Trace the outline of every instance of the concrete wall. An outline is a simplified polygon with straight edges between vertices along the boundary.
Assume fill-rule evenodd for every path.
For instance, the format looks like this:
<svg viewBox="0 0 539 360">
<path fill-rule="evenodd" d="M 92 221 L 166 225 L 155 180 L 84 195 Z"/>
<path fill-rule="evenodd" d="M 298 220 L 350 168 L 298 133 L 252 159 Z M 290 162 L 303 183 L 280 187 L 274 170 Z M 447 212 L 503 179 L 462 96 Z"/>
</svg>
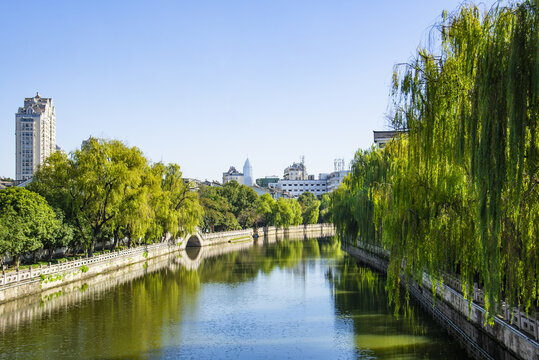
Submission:
<svg viewBox="0 0 539 360">
<path fill-rule="evenodd" d="M 527 336 L 523 333 L 496 317 L 492 326 L 485 322 L 485 310 L 476 304 L 472 303 L 472 312 L 468 312 L 469 302 L 461 294 L 445 284 L 437 284 L 437 301 L 433 302 L 432 283 L 428 275 L 424 273 L 423 284 L 409 283 L 409 292 L 422 306 L 465 346 L 469 353 L 476 358 L 509 359 L 539 359 L 539 343 Z M 388 264 L 387 257 L 359 247 L 351 246 L 343 246 L 345 251 L 357 259 L 381 272 L 386 273 Z"/>
<path fill-rule="evenodd" d="M 0 304 L 8 301 L 25 296 L 34 294 L 75 281 L 89 278 L 102 273 L 117 270 L 128 265 L 144 261 L 180 250 L 176 244 L 170 243 L 165 244 L 161 243 L 147 246 L 142 246 L 132 249 L 102 255 L 91 258 L 83 258 L 78 260 L 65 263 L 24 272 L 18 272 L 10 275 L 4 274 L 3 280 L 13 277 L 19 277 L 17 281 L 8 283 L 0 288 Z"/>
</svg>

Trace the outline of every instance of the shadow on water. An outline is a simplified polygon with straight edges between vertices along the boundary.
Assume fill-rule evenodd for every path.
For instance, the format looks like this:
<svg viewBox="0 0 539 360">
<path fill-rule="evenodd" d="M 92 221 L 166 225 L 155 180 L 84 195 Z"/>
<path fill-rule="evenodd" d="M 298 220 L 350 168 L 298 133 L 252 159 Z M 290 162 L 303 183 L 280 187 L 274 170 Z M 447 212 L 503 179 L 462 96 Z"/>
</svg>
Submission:
<svg viewBox="0 0 539 360">
<path fill-rule="evenodd" d="M 423 311 L 414 304 L 410 304 L 397 316 L 393 313 L 393 308 L 388 305 L 385 276 L 364 266 L 358 265 L 352 257 L 344 257 L 326 272 L 326 276 L 331 286 L 331 291 L 334 299 L 336 315 L 348 322 L 353 326 L 355 337 L 355 343 L 358 356 L 375 356 L 380 359 L 407 358 L 467 358 L 467 354 L 456 341 L 448 338 L 448 334 L 441 328 Z M 450 345 L 441 347 L 441 343 Z"/>
</svg>

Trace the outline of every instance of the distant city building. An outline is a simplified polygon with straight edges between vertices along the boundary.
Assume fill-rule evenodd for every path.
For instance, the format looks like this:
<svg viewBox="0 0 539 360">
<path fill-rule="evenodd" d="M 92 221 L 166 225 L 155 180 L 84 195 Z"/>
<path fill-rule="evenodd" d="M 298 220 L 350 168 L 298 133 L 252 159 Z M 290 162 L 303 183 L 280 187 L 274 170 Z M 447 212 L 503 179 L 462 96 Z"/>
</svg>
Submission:
<svg viewBox="0 0 539 360">
<path fill-rule="evenodd" d="M 260 187 L 255 185 L 251 187 L 259 196 L 267 193 L 268 194 L 274 199 L 278 199 L 282 197 L 285 198 L 292 198 L 292 195 L 289 193 L 280 189 L 276 188 Z"/>
<path fill-rule="evenodd" d="M 321 195 L 327 192 L 327 181 L 318 179 L 319 180 L 288 180 L 280 179 L 277 183 L 273 183 L 269 184 L 270 189 L 272 188 L 279 189 L 286 192 L 290 193 L 292 197 L 296 198 L 305 192 L 310 192 L 317 196 Z"/>
<path fill-rule="evenodd" d="M 405 132 L 403 131 L 373 131 L 374 139 L 374 144 L 380 149 L 384 147 L 386 143 L 390 141 L 395 137 L 400 135 Z"/>
<path fill-rule="evenodd" d="M 331 192 L 338 188 L 344 179 L 350 172 L 349 170 L 345 170 L 345 162 L 343 158 L 339 159 L 334 159 L 334 170 L 332 173 L 328 174 L 326 178 L 327 182 L 327 192 Z"/>
<path fill-rule="evenodd" d="M 264 188 L 268 188 L 270 183 L 275 183 L 279 181 L 279 177 L 277 176 L 267 176 L 265 177 L 256 179 L 256 184 L 260 187 Z"/>
<path fill-rule="evenodd" d="M 55 113 L 55 109 L 51 98 L 43 98 L 37 93 L 35 97 L 24 99 L 24 106 L 19 108 L 16 114 L 16 181 L 24 181 L 30 179 L 40 164 L 44 163 L 47 157 L 56 150 Z"/>
<path fill-rule="evenodd" d="M 295 163 L 285 169 L 284 173 L 285 175 L 283 179 L 268 184 L 270 189 L 277 189 L 289 194 L 295 198 L 306 192 L 310 192 L 317 196 L 333 191 L 338 188 L 343 179 L 351 171 L 347 170 L 344 170 L 344 159 L 336 159 L 334 163 L 335 171 L 329 174 L 323 173 L 319 174 L 318 179 L 315 179 L 314 175 L 307 175 L 306 168 L 302 159 L 302 163 Z"/>
<path fill-rule="evenodd" d="M 308 179 L 308 175 L 303 161 L 299 163 L 294 163 L 286 168 L 285 167 L 283 179 L 286 180 L 306 180 Z"/>
<path fill-rule="evenodd" d="M 243 180 L 244 185 L 251 186 L 253 185 L 252 176 L 252 168 L 248 158 L 247 158 L 244 164 L 243 169 L 243 176 L 244 176 Z"/>
<path fill-rule="evenodd" d="M 7 188 L 12 187 L 15 185 L 15 181 L 11 179 L 7 178 L 0 178 L 0 190 L 3 189 Z"/>
<path fill-rule="evenodd" d="M 198 191 L 199 190 L 201 186 L 207 186 L 212 187 L 221 186 L 221 184 L 216 181 L 211 181 L 205 180 L 203 181 L 198 179 L 192 178 L 183 178 L 184 183 L 190 187 L 190 190 L 194 191 Z"/>
<path fill-rule="evenodd" d="M 224 184 L 231 181 L 235 181 L 239 183 L 239 184 L 243 184 L 244 182 L 244 175 L 243 173 L 239 173 L 234 166 L 231 166 L 228 171 L 223 173 L 223 184 Z"/>
<path fill-rule="evenodd" d="M 88 138 L 88 139 L 82 141 L 81 144 L 81 149 L 82 149 L 88 145 L 92 139 L 94 139 L 98 140 L 92 136 L 91 136 L 89 137 Z"/>
<path fill-rule="evenodd" d="M 327 175 L 327 192 L 331 192 L 338 188 L 344 179 L 350 172 L 349 170 L 343 170 L 339 171 L 335 171 Z"/>
</svg>

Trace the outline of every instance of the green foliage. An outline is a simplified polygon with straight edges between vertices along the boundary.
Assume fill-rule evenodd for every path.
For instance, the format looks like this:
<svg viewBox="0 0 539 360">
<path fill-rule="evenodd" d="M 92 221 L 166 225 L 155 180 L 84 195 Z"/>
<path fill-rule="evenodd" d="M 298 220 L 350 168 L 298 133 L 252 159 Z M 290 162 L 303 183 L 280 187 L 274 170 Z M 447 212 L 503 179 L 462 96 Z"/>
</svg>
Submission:
<svg viewBox="0 0 539 360">
<path fill-rule="evenodd" d="M 317 199 L 315 195 L 309 192 L 306 192 L 299 196 L 298 201 L 301 207 L 302 213 L 303 224 L 315 224 L 318 222 L 319 214 L 319 210 L 321 202 Z"/>
<path fill-rule="evenodd" d="M 296 200 L 292 199 L 279 198 L 274 204 L 272 211 L 273 215 L 272 216 L 274 221 L 273 225 L 278 227 L 282 227 L 287 228 L 293 225 L 298 225 L 302 223 L 301 208 L 299 204 Z"/>
<path fill-rule="evenodd" d="M 114 238 L 115 246 L 121 238 L 127 237 L 130 245 L 141 238 L 147 241 L 164 240 L 169 233 L 172 237 L 194 232 L 202 216 L 202 208 L 198 202 L 198 195 L 183 181 L 179 166 L 175 164 L 165 165 L 158 163 L 149 165 L 139 148 L 125 146 L 122 142 L 115 140 L 108 141 L 100 139 L 90 138 L 81 148 L 68 156 L 59 152 L 52 154 L 36 173 L 29 189 L 43 195 L 63 220 L 64 226 L 57 231 L 55 239 L 45 245 L 51 249 L 68 244 L 73 247 L 82 246 L 92 255 L 97 241 Z"/>
<path fill-rule="evenodd" d="M 87 273 L 85 272 L 89 271 L 89 267 L 86 265 L 82 265 L 80 268 L 80 269 L 82 273 Z"/>
<path fill-rule="evenodd" d="M 199 194 L 200 202 L 204 209 L 202 230 L 211 232 L 231 230 L 262 226 L 270 226 L 287 227 L 302 224 L 305 218 L 305 224 L 313 224 L 318 222 L 320 202 L 313 194 L 307 193 L 299 200 L 282 198 L 276 201 L 268 194 L 257 196 L 256 192 L 250 187 L 232 181 L 221 187 L 200 186 Z"/>
<path fill-rule="evenodd" d="M 331 198 L 329 194 L 322 194 L 320 198 L 319 215 L 318 223 L 329 223 L 332 221 L 331 218 L 331 211 L 330 213 L 331 205 Z"/>
<path fill-rule="evenodd" d="M 203 231 L 208 231 L 213 232 L 239 229 L 240 225 L 237 220 L 235 215 L 232 212 L 232 207 L 227 198 L 223 196 L 221 188 L 217 187 L 201 186 L 199 193 L 200 202 L 204 209 L 202 228 Z"/>
<path fill-rule="evenodd" d="M 159 236 L 164 237 L 168 233 L 174 237 L 183 236 L 188 233 L 194 233 L 196 227 L 202 218 L 203 213 L 203 209 L 198 200 L 198 194 L 191 190 L 190 186 L 183 181 L 181 175 L 180 167 L 174 163 L 164 167 L 158 163 L 155 167 L 155 172 L 161 180 L 161 188 L 153 194 L 155 203 L 154 232 L 157 227 Z"/>
<path fill-rule="evenodd" d="M 43 197 L 37 194 L 22 188 L 9 188 L 4 190 L 0 190 L 0 252 L 3 254 L 7 252 L 15 257 L 15 263 L 18 264 L 21 255 L 38 249 L 55 238 L 55 234 L 60 226 L 60 222 L 56 218 L 54 212 Z"/>
<path fill-rule="evenodd" d="M 393 78 L 393 127 L 408 131 L 399 141 L 394 141 L 382 151 L 357 151 L 351 175 L 331 197 L 331 211 L 335 226 L 350 239 L 360 238 L 363 242 L 385 247 L 391 254 L 388 276 L 392 299 L 397 299 L 401 277 L 420 280 L 424 269 L 440 282 L 445 271 L 460 276 L 465 295 L 470 296 L 475 281 L 485 289 L 485 302 L 490 320 L 504 299 L 515 305 L 523 304 L 527 309 L 538 302 L 539 260 L 536 255 L 539 236 L 539 132 L 537 124 L 539 117 L 538 2 L 534 0 L 508 6 L 499 6 L 484 15 L 474 6 L 465 6 L 452 15 L 445 14 L 437 28 L 441 42 L 434 45 L 435 52 L 420 48 L 411 63 L 396 68 Z"/>
<path fill-rule="evenodd" d="M 258 202 L 257 207 L 257 211 L 260 216 L 260 226 L 269 226 L 274 224 L 274 214 L 273 210 L 275 209 L 275 205 L 276 201 L 268 194 L 266 193 L 261 195 Z"/>
</svg>

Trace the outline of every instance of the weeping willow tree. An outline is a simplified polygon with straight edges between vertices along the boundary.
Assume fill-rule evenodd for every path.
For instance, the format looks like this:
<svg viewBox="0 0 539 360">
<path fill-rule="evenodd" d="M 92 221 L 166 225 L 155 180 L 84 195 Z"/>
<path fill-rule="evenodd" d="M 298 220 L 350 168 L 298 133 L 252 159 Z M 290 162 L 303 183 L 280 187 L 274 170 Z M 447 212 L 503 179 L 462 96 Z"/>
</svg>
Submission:
<svg viewBox="0 0 539 360">
<path fill-rule="evenodd" d="M 358 153 L 352 174 L 333 197 L 335 225 L 350 235 L 358 235 L 364 240 L 380 243 L 391 252 L 387 281 L 394 294 L 399 291 L 401 278 L 414 277 L 419 280 L 425 270 L 439 283 L 444 273 L 457 274 L 461 279 L 465 296 L 469 296 L 476 281 L 485 291 L 485 306 L 490 320 L 504 299 L 512 305 L 523 305 L 527 310 L 538 302 L 539 262 L 536 255 L 539 238 L 539 141 L 537 125 L 539 114 L 539 65 L 538 0 L 533 0 L 514 5 L 499 4 L 484 14 L 476 6 L 468 5 L 451 14 L 444 12 L 440 23 L 433 27 L 434 40 L 429 48 L 421 48 L 409 63 L 397 66 L 393 78 L 392 98 L 394 113 L 392 127 L 406 131 L 405 139 L 380 152 Z"/>
<path fill-rule="evenodd" d="M 387 183 L 386 178 L 392 153 L 389 149 L 384 152 L 368 151 L 359 150 L 356 154 L 353 163 L 351 175 L 346 177 L 341 186 L 332 193 L 332 216 L 333 222 L 344 236 L 345 241 L 352 241 L 358 236 L 365 244 L 382 245 L 381 229 L 376 211 L 381 208 L 375 204 L 380 199 L 380 195 Z"/>
</svg>

